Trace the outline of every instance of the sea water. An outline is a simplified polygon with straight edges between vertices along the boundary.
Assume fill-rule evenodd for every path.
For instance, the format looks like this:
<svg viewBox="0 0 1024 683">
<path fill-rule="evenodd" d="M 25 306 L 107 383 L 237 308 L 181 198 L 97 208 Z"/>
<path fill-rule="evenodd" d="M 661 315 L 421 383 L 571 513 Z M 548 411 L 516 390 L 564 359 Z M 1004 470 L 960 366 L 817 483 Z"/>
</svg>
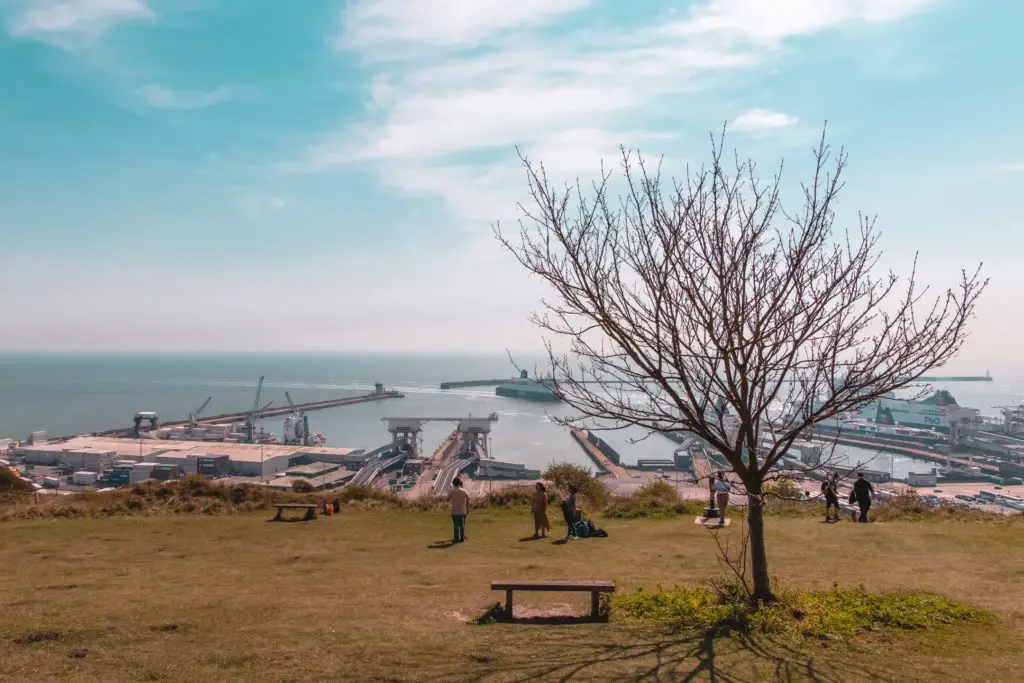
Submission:
<svg viewBox="0 0 1024 683">
<path fill-rule="evenodd" d="M 0 359 L 0 438 L 25 439 L 32 431 L 43 430 L 56 437 L 130 426 L 136 410 L 156 411 L 164 421 L 184 419 L 212 395 L 204 415 L 246 411 L 253 406 L 258 377 L 265 376 L 260 404 L 287 405 L 285 390 L 298 403 L 369 393 L 376 382 L 405 393 L 405 397 L 308 412 L 311 431 L 325 433 L 330 446 L 372 449 L 391 440 L 382 417 L 482 417 L 494 412 L 500 416 L 491 433 L 491 453 L 495 458 L 539 469 L 555 461 L 592 465 L 566 430 L 554 418 L 571 416 L 572 409 L 563 404 L 539 403 L 495 396 L 493 386 L 448 390 L 438 388 L 442 381 L 513 377 L 521 366 L 531 371 L 545 366 L 542 356 L 514 356 L 515 365 L 507 355 L 397 355 L 347 354 L 343 355 L 55 354 L 1 354 Z M 989 383 L 935 385 L 950 390 L 962 405 L 979 408 L 986 414 L 999 413 L 995 407 L 1024 400 L 1024 380 L 1000 379 Z M 637 427 L 599 433 L 630 465 L 643 458 L 669 459 L 677 445 L 660 435 L 647 435 Z M 840 446 L 836 448 L 837 461 L 889 472 L 902 479 L 909 471 L 926 471 L 931 465 L 866 449 Z M 431 422 L 423 428 L 423 450 L 430 454 L 455 426 L 450 422 Z M 284 416 L 265 420 L 261 426 L 281 437 Z"/>
</svg>

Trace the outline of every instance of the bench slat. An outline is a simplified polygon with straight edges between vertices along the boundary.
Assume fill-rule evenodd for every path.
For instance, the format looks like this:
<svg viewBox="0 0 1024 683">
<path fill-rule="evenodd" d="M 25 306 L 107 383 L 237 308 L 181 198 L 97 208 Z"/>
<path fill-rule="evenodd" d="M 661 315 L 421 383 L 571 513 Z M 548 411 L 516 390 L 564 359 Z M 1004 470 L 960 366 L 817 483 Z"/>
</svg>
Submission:
<svg viewBox="0 0 1024 683">
<path fill-rule="evenodd" d="M 491 590 L 554 591 L 606 592 L 615 592 L 615 586 L 614 582 L 600 581 L 496 581 L 491 583 Z"/>
</svg>

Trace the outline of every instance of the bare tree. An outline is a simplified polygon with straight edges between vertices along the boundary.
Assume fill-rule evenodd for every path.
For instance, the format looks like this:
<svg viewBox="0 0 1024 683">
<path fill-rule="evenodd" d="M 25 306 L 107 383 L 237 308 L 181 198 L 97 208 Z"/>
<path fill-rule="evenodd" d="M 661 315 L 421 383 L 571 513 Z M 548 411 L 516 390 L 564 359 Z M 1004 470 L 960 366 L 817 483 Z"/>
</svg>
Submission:
<svg viewBox="0 0 1024 683">
<path fill-rule="evenodd" d="M 835 231 L 835 203 L 843 187 L 844 151 L 832 154 L 824 131 L 814 151 L 815 169 L 798 211 L 786 211 L 780 197 L 781 167 L 768 183 L 758 180 L 754 163 L 737 158 L 727 165 L 722 136 L 712 136 L 710 163 L 668 183 L 637 154 L 621 150 L 622 195 L 613 199 L 607 168 L 587 192 L 580 185 L 557 187 L 543 167 L 522 156 L 532 202 L 521 209 L 519 238 L 513 241 L 496 224 L 495 235 L 528 271 L 543 278 L 556 294 L 531 318 L 544 332 L 569 340 L 570 353 L 557 353 L 550 337 L 545 339 L 558 392 L 578 414 L 562 422 L 569 425 L 592 424 L 605 429 L 634 425 L 650 432 L 687 431 L 701 438 L 728 463 L 745 490 L 754 600 L 772 600 L 763 518 L 764 484 L 793 442 L 815 424 L 856 409 L 878 397 L 911 384 L 924 373 L 949 361 L 961 346 L 976 303 L 986 284 L 977 271 L 962 271 L 959 285 L 928 301 L 916 280 L 916 259 L 903 281 L 891 272 L 875 276 L 881 254 L 874 220 L 859 215 L 854 229 Z"/>
</svg>

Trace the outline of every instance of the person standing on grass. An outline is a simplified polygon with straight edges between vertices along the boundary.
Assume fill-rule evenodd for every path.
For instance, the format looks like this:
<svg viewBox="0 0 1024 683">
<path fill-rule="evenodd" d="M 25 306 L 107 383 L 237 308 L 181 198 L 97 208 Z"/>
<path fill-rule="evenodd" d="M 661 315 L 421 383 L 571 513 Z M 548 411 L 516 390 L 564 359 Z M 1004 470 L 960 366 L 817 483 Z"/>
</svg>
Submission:
<svg viewBox="0 0 1024 683">
<path fill-rule="evenodd" d="M 834 472 L 824 480 L 822 484 L 822 492 L 824 493 L 826 506 L 825 517 L 825 522 L 835 521 L 839 521 L 839 516 L 838 479 L 838 475 Z M 830 512 L 834 507 L 834 516 L 830 516 Z"/>
<path fill-rule="evenodd" d="M 569 495 L 563 500 L 562 505 L 563 515 L 567 525 L 567 533 L 566 540 L 576 539 L 573 529 L 577 514 L 576 505 L 576 500 L 577 488 L 573 485 L 568 485 Z"/>
<path fill-rule="evenodd" d="M 872 485 L 864 476 L 863 472 L 859 472 L 856 480 L 853 486 L 853 491 L 855 498 L 860 510 L 860 514 L 858 520 L 861 523 L 868 523 L 868 513 L 871 506 L 874 495 L 874 490 Z"/>
<path fill-rule="evenodd" d="M 718 471 L 712 483 L 715 494 L 719 514 L 720 524 L 724 525 L 726 517 L 726 511 L 729 501 L 729 494 L 730 488 L 728 482 L 725 480 L 723 471 Z"/>
<path fill-rule="evenodd" d="M 461 543 L 465 541 L 465 530 L 466 520 L 468 513 L 469 495 L 463 487 L 463 482 L 461 478 L 457 477 L 453 481 L 453 488 L 449 495 L 450 509 L 453 522 L 453 543 Z"/>
<path fill-rule="evenodd" d="M 546 537 L 546 531 L 550 529 L 550 523 L 547 511 L 548 500 L 545 485 L 541 482 L 537 482 L 535 491 L 532 502 L 531 509 L 534 520 L 535 531 L 534 538 L 542 537 Z"/>
</svg>

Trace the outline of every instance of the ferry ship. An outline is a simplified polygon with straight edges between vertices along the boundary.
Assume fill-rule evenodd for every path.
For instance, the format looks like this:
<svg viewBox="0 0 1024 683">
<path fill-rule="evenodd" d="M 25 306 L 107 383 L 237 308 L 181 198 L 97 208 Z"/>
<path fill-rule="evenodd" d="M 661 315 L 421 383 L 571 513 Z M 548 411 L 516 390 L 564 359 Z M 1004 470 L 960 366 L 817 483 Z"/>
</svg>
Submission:
<svg viewBox="0 0 1024 683">
<path fill-rule="evenodd" d="M 562 400 L 553 379 L 532 379 L 527 376 L 527 372 L 523 370 L 518 378 L 506 382 L 496 387 L 495 395 L 505 397 L 547 402 L 558 402 Z"/>
<path fill-rule="evenodd" d="M 961 407 L 949 391 L 940 390 L 919 401 L 900 400 L 890 396 L 879 398 L 863 407 L 858 413 L 858 417 L 872 421 L 876 424 L 933 431 L 942 434 L 948 434 L 956 427 L 976 425 L 980 422 L 980 411 L 972 408 Z"/>
<path fill-rule="evenodd" d="M 871 434 L 899 440 L 906 440 L 926 443 L 947 441 L 950 433 L 954 428 L 975 427 L 981 423 L 980 410 L 960 406 L 950 392 L 941 390 L 920 401 L 898 399 L 891 395 L 881 397 L 870 402 L 854 413 L 822 421 L 814 426 L 814 431 Z"/>
</svg>

